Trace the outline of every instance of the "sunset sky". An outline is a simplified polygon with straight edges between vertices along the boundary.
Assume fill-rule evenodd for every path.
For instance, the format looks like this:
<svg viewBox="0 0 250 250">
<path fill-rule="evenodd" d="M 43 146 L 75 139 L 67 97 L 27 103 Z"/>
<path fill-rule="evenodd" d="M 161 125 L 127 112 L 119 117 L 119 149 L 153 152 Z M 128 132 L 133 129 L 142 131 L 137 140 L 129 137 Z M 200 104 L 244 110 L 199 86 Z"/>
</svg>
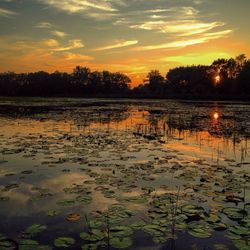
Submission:
<svg viewBox="0 0 250 250">
<path fill-rule="evenodd" d="M 210 64 L 214 59 L 222 57 L 234 57 L 242 52 L 250 56 L 250 42 L 249 21 L 250 1 L 246 0 L 100 0 L 0 0 L 0 72 L 7 71 L 26 72 L 42 70 L 52 72 L 56 70 L 70 72 L 77 65 L 87 66 L 94 70 L 103 70 L 118 71 L 128 74 L 133 81 L 134 85 L 143 81 L 147 72 L 153 69 L 159 69 L 164 76 L 171 67 L 190 64 Z"/>
</svg>

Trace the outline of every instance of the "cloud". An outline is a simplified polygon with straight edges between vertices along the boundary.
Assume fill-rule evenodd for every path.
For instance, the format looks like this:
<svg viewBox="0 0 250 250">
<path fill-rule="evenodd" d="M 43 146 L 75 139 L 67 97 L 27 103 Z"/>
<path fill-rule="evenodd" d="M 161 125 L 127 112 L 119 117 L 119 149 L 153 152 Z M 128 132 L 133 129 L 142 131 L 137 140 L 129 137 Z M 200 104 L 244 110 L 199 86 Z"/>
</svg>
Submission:
<svg viewBox="0 0 250 250">
<path fill-rule="evenodd" d="M 62 31 L 60 31 L 54 30 L 56 31 L 51 31 L 51 35 L 52 34 L 61 38 L 66 37 L 68 34 Z"/>
<path fill-rule="evenodd" d="M 13 11 L 3 8 L 0 7 L 0 17 L 8 17 L 6 18 L 12 17 L 16 15 L 17 15 L 17 13 Z"/>
<path fill-rule="evenodd" d="M 154 30 L 158 31 L 162 33 L 174 33 L 180 36 L 186 36 L 203 33 L 220 26 L 224 26 L 224 23 L 220 22 L 215 22 L 207 23 L 201 22 L 194 20 L 169 21 L 164 21 L 160 20 L 161 21 L 150 21 L 137 25 L 132 25 L 130 26 L 131 28 L 142 29 L 151 31 Z"/>
<path fill-rule="evenodd" d="M 51 23 L 47 22 L 41 22 L 39 23 L 35 26 L 36 28 L 49 29 L 53 27 L 53 25 Z"/>
<path fill-rule="evenodd" d="M 44 44 L 49 47 L 54 47 L 59 46 L 58 40 L 57 42 L 55 39 L 47 39 L 49 40 L 44 40 Z"/>
<path fill-rule="evenodd" d="M 63 55 L 64 59 L 67 60 L 82 61 L 92 61 L 94 58 L 90 56 L 79 54 L 75 53 L 65 52 Z"/>
<path fill-rule="evenodd" d="M 11 70 L 20 72 L 27 72 L 39 70 L 53 71 L 57 70 L 62 71 L 70 71 L 77 65 L 85 63 L 87 64 L 95 59 L 90 56 L 79 53 L 75 53 L 70 51 L 70 49 L 82 47 L 83 45 L 80 41 L 76 40 L 70 41 L 67 46 L 63 46 L 57 41 L 53 39 L 35 40 L 20 40 L 20 37 L 7 37 L 0 39 L 0 60 L 6 62 L 0 66 L 1 71 L 6 71 Z"/>
<path fill-rule="evenodd" d="M 231 33 L 232 33 L 232 30 L 223 30 L 225 31 L 207 33 L 202 35 L 202 36 L 190 39 L 186 39 L 174 41 L 171 42 L 154 45 L 144 46 L 136 48 L 135 50 L 140 50 L 145 51 L 149 50 L 166 49 L 178 49 L 193 45 L 204 43 L 214 39 L 217 39 L 225 37 Z"/>
<path fill-rule="evenodd" d="M 95 51 L 100 51 L 113 49 L 120 48 L 133 45 L 137 44 L 139 42 L 136 40 L 129 40 L 127 41 L 123 41 L 117 42 L 111 45 L 106 46 L 94 49 L 92 50 Z"/>
<path fill-rule="evenodd" d="M 228 35 L 232 33 L 234 31 L 230 29 L 227 30 L 225 30 L 216 32 L 212 32 L 204 34 L 204 37 L 208 39 L 217 39 Z"/>
<path fill-rule="evenodd" d="M 193 3 L 197 5 L 204 3 L 204 0 L 193 0 Z"/>
<path fill-rule="evenodd" d="M 115 11 L 117 10 L 112 6 L 112 1 L 106 0 L 58 0 L 40 0 L 40 2 L 51 6 L 59 10 L 65 11 L 69 13 L 77 13 L 91 9 L 92 9 L 110 12 Z"/>
<path fill-rule="evenodd" d="M 136 50 L 142 50 L 144 51 L 149 50 L 166 49 L 171 49 L 182 48 L 188 46 L 197 44 L 205 42 L 203 38 L 198 38 L 194 39 L 184 40 L 179 41 L 175 41 L 161 44 L 145 46 L 137 48 Z"/>
<path fill-rule="evenodd" d="M 76 49 L 83 48 L 84 46 L 84 45 L 80 39 L 73 39 L 75 40 L 70 40 L 68 45 L 67 46 L 54 48 L 53 51 L 59 52 L 71 50 Z"/>
</svg>

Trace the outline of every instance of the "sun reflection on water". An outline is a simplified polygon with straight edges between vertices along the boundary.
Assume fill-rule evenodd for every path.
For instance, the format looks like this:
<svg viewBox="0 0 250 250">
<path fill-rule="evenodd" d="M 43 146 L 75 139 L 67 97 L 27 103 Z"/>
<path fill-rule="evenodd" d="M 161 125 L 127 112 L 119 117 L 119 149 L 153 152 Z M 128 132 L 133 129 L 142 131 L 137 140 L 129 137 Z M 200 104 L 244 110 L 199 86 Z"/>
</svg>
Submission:
<svg viewBox="0 0 250 250">
<path fill-rule="evenodd" d="M 214 112 L 213 117 L 215 120 L 218 120 L 219 118 L 220 117 L 218 112 Z"/>
</svg>

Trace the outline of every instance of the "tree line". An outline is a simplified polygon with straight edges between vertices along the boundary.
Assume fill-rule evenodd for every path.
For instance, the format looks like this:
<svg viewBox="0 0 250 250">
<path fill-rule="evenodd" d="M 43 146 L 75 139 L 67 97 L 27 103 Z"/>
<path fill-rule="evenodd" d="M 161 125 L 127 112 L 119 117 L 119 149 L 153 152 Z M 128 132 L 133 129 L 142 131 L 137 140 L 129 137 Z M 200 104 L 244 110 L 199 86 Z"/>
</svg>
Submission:
<svg viewBox="0 0 250 250">
<path fill-rule="evenodd" d="M 225 59 L 216 59 L 210 66 L 202 65 L 197 65 L 177 67 L 169 70 L 164 78 L 157 69 L 149 72 L 144 82 L 135 88 L 131 88 L 130 84 L 131 82 L 130 78 L 126 75 L 118 72 L 114 73 L 107 71 L 92 71 L 86 67 L 77 66 L 72 73 L 59 72 L 49 73 L 42 71 L 31 73 L 22 73 L 18 74 L 13 72 L 0 73 L 0 96 L 36 96 L 47 97 L 51 96 L 84 97 L 126 97 L 149 98 L 232 98 L 245 99 L 250 98 L 250 60 L 243 54 L 235 58 Z"/>
</svg>

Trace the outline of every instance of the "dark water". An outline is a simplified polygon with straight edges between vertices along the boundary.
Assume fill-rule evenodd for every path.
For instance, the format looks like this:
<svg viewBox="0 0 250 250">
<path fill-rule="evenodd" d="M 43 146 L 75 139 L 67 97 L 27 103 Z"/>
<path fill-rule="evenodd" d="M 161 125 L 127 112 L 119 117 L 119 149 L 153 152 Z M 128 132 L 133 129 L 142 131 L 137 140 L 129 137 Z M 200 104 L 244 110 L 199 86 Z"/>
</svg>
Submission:
<svg viewBox="0 0 250 250">
<path fill-rule="evenodd" d="M 19 249 L 64 249 L 56 246 L 55 240 L 59 237 L 70 237 L 73 242 L 68 244 L 70 249 L 217 249 L 249 249 L 250 203 L 250 161 L 248 139 L 250 135 L 250 107 L 248 103 L 221 102 L 201 102 L 128 100 L 116 101 L 94 99 L 90 100 L 70 99 L 35 99 L 1 99 L 0 107 L 0 249 L 15 249 L 19 244 Z M 34 224 L 37 230 L 32 230 L 28 227 Z M 7 238 L 1 240 L 1 235 Z M 27 243 L 27 239 L 34 241 Z M 3 247 L 7 242 L 9 246 Z"/>
</svg>

